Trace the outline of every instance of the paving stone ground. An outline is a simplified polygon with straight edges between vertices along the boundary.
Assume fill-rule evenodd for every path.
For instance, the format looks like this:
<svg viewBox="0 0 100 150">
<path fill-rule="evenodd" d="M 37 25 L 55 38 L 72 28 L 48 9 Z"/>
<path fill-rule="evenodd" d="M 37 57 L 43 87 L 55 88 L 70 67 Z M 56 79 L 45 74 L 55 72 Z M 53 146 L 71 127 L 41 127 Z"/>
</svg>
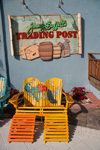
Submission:
<svg viewBox="0 0 100 150">
<path fill-rule="evenodd" d="M 93 109 L 84 110 L 86 109 L 82 110 L 84 109 L 80 110 L 82 109 L 78 110 L 80 109 L 71 109 L 73 110 L 69 109 L 68 113 L 69 119 L 69 123 L 73 125 L 83 126 L 86 127 L 95 129 L 100 130 L 100 109 L 95 108 Z"/>
<path fill-rule="evenodd" d="M 89 92 L 88 94 L 87 92 L 87 97 L 90 99 L 92 103 L 88 104 L 84 104 L 76 103 L 78 104 L 73 104 L 69 110 L 68 109 L 69 123 L 73 125 L 77 125 L 91 128 L 95 129 L 100 130 L 100 101 L 93 93 Z"/>
<path fill-rule="evenodd" d="M 98 130 L 87 128 L 79 126 L 77 126 L 69 125 L 70 139 L 69 143 L 63 142 L 48 142 L 45 144 L 44 145 L 43 138 L 43 123 L 37 120 L 37 124 L 36 126 L 37 130 L 35 134 L 35 139 L 33 144 L 30 143 L 20 142 L 15 143 L 17 142 L 8 143 L 7 138 L 8 140 L 8 135 L 11 122 L 11 119 L 6 119 L 2 121 L 0 121 L 0 150 L 62 150 L 60 149 L 65 150 L 100 150 L 100 131 Z"/>
</svg>

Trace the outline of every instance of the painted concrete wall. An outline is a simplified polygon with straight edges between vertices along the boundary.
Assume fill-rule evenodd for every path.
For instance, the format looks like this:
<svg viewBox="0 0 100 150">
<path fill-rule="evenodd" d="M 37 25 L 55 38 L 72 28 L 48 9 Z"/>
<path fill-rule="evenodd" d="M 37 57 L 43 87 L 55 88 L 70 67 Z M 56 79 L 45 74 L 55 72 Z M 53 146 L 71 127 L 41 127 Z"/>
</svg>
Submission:
<svg viewBox="0 0 100 150">
<path fill-rule="evenodd" d="M 100 52 L 100 31 L 99 33 L 100 27 L 100 1 L 98 0 L 67 0 L 63 0 L 64 4 L 62 7 L 63 10 L 57 7 L 59 2 L 59 0 L 26 0 L 26 4 L 27 4 L 29 9 L 25 9 L 21 4 L 21 0 L 2 0 L 1 13 L 0 20 L 1 22 L 1 16 L 2 16 L 3 23 L 3 27 L 2 28 L 2 23 L 0 22 L 0 71 L 4 75 L 8 74 L 7 75 L 9 79 L 10 84 L 21 91 L 22 89 L 23 81 L 24 79 L 32 76 L 38 78 L 42 81 L 44 81 L 50 78 L 54 77 L 58 77 L 63 79 L 64 90 L 67 91 L 71 90 L 72 87 L 77 86 L 84 86 L 89 90 L 91 90 L 95 92 L 96 96 L 100 99 L 100 93 L 99 91 L 95 89 L 95 90 L 89 85 L 88 78 L 88 53 L 95 52 Z M 39 58 L 33 61 L 23 60 L 19 57 L 16 58 L 11 56 L 10 37 L 9 33 L 8 18 L 8 14 L 17 16 L 18 15 L 27 15 L 38 14 L 42 15 L 47 14 L 64 14 L 65 12 L 68 13 L 72 14 L 81 13 L 82 15 L 82 36 L 83 50 L 83 54 L 82 56 L 78 55 L 73 55 L 69 57 L 59 59 L 55 59 L 51 61 L 43 61 Z M 1 71 L 1 67 L 3 67 L 3 71 Z M 6 58 L 6 64 L 5 61 L 5 56 Z M 7 67 L 7 72 L 6 69 L 6 65 Z"/>
</svg>

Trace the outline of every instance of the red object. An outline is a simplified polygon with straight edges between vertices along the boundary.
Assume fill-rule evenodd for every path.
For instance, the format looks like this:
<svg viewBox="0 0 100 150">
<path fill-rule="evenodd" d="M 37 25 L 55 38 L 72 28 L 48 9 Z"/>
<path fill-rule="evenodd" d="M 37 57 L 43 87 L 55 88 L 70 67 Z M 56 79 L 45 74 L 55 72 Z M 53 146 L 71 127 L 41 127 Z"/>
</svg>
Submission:
<svg viewBox="0 0 100 150">
<path fill-rule="evenodd" d="M 77 100 L 83 100 L 87 98 L 85 95 L 86 95 L 86 92 L 85 89 L 86 91 L 85 87 L 75 87 L 71 90 L 73 93 L 73 98 Z"/>
<path fill-rule="evenodd" d="M 45 91 L 46 92 L 47 91 L 47 87 L 41 84 L 38 85 L 38 90 Z"/>
<path fill-rule="evenodd" d="M 87 103 L 89 104 L 85 103 L 87 104 L 80 104 L 83 105 L 86 109 L 95 108 L 100 108 L 100 100 L 91 92 L 87 93 L 86 94 L 86 98 L 87 96 L 88 100 L 89 98 L 92 103 Z M 76 104 L 72 106 L 71 109 L 80 109 L 80 105 L 78 104 Z"/>
<path fill-rule="evenodd" d="M 19 93 L 20 92 L 16 89 L 10 89 L 10 96 L 12 96 Z"/>
</svg>

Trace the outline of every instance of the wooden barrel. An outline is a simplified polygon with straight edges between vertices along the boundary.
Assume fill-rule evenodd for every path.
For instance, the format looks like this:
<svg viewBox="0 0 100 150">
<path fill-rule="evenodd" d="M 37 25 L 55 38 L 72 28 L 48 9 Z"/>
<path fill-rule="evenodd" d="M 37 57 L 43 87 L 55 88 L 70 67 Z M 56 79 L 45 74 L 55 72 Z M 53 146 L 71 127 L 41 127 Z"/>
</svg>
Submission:
<svg viewBox="0 0 100 150">
<path fill-rule="evenodd" d="M 51 60 L 53 57 L 53 44 L 50 42 L 43 42 L 39 44 L 39 54 L 41 59 L 44 60 Z"/>
</svg>

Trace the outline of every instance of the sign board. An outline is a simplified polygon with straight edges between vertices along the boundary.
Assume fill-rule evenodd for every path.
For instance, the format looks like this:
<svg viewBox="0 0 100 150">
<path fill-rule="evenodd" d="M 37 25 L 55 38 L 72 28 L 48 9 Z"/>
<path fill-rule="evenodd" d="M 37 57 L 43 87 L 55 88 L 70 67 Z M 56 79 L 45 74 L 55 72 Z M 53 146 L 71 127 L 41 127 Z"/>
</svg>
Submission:
<svg viewBox="0 0 100 150">
<path fill-rule="evenodd" d="M 31 60 L 39 57 L 43 60 L 50 60 L 48 59 L 63 57 L 68 56 L 72 54 L 82 54 L 82 48 L 81 29 L 81 14 L 79 13 L 75 15 L 45 15 L 41 16 L 37 15 L 27 16 L 12 16 L 8 15 L 9 21 L 10 36 L 11 44 L 11 48 L 12 56 L 16 56 L 20 55 L 23 59 L 29 59 Z"/>
</svg>

